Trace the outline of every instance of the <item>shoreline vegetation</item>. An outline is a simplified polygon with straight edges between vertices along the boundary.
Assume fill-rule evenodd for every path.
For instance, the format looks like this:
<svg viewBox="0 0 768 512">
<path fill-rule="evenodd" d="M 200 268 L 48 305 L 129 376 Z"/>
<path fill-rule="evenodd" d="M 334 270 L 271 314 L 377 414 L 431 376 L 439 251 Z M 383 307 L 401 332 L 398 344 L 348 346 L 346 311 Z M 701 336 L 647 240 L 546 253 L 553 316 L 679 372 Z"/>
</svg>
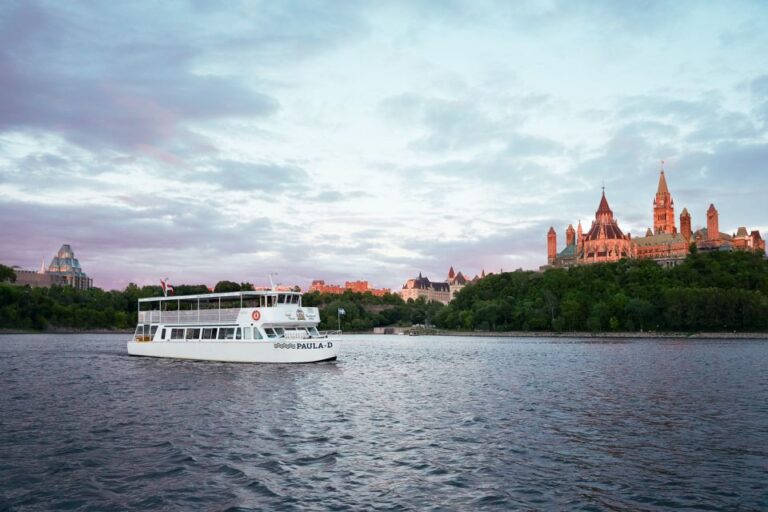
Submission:
<svg viewBox="0 0 768 512">
<path fill-rule="evenodd" d="M 392 327 L 421 333 L 418 326 L 430 326 L 423 332 L 437 335 L 524 337 L 550 336 L 639 338 L 648 337 L 768 337 L 768 262 L 763 254 L 744 252 L 698 254 L 692 246 L 692 253 L 677 267 L 664 268 L 649 260 L 627 260 L 539 272 L 522 270 L 491 275 L 459 291 L 448 306 L 422 299 L 403 301 L 399 295 L 387 294 L 383 296 L 347 291 L 340 295 L 311 292 L 303 294 L 303 306 L 320 308 L 322 330 L 336 329 L 338 308 L 346 310 L 341 329 L 348 333 L 372 332 L 376 328 Z M 11 284 L 13 270 L 0 264 L 0 289 L 0 332 L 132 332 L 136 323 L 136 305 L 139 298 L 163 295 L 160 287 L 128 285 L 124 291 L 80 290 L 68 287 L 33 288 Z M 222 292 L 254 289 L 252 284 L 220 281 L 213 291 Z M 181 285 L 174 286 L 177 295 L 209 293 L 205 285 Z"/>
<path fill-rule="evenodd" d="M 434 329 L 425 329 L 416 331 L 413 335 L 418 336 L 498 338 L 524 338 L 607 339 L 644 340 L 649 339 L 688 339 L 707 340 L 728 339 L 755 340 L 768 339 L 768 332 L 696 332 L 692 333 L 678 332 L 566 332 L 544 331 L 509 331 L 505 332 L 483 331 L 453 331 Z M 129 336 L 133 333 L 133 329 L 88 329 L 74 330 L 68 329 L 34 330 L 0 329 L 0 336 L 7 335 L 29 335 L 52 334 L 68 335 L 85 334 L 91 335 L 106 334 L 124 334 Z M 379 333 L 372 331 L 344 331 L 343 335 L 347 336 L 362 335 L 377 335 L 386 336 L 407 335 L 411 329 L 403 328 L 403 332 L 393 333 Z"/>
</svg>

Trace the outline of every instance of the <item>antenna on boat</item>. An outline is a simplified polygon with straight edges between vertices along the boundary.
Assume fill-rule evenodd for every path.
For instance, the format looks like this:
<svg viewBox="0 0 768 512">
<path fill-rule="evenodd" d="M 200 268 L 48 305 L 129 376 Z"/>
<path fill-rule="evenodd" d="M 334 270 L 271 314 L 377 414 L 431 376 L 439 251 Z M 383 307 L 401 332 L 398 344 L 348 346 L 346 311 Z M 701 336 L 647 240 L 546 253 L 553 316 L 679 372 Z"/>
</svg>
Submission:
<svg viewBox="0 0 768 512">
<path fill-rule="evenodd" d="M 271 290 L 274 291 L 276 290 L 276 287 L 273 281 L 272 277 L 279 275 L 275 272 L 272 272 L 268 274 L 271 287 Z"/>
</svg>

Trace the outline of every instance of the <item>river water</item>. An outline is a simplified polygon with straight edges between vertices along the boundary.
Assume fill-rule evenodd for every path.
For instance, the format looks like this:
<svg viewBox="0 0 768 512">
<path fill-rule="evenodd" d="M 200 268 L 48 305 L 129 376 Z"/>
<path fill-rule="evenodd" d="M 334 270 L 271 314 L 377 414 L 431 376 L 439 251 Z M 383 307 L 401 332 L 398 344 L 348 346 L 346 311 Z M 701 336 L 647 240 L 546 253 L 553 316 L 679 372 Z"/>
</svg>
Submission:
<svg viewBox="0 0 768 512">
<path fill-rule="evenodd" d="M 124 335 L 0 335 L 0 509 L 5 510 L 600 510 L 768 510 L 768 342 L 742 340 L 659 340 L 505 339 L 458 337 L 346 336 L 338 362 L 306 365 L 229 364 L 136 358 L 125 355 Z"/>
</svg>

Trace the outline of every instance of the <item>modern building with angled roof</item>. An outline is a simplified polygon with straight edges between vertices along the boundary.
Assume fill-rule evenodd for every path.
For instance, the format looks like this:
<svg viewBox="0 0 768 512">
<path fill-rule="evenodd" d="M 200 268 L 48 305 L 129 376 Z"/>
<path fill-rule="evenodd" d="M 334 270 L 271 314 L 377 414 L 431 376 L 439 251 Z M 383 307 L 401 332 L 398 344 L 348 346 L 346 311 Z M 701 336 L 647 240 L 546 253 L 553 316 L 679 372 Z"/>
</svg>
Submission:
<svg viewBox="0 0 768 512">
<path fill-rule="evenodd" d="M 70 286 L 81 289 L 89 289 L 93 287 L 93 280 L 87 277 L 80 266 L 79 262 L 75 257 L 70 245 L 64 244 L 48 266 L 46 267 L 44 258 L 38 270 L 26 270 L 14 267 L 17 278 L 13 285 L 48 288 L 52 286 Z"/>
<path fill-rule="evenodd" d="M 64 244 L 53 258 L 48 266 L 46 273 L 62 277 L 68 285 L 80 289 L 89 289 L 93 287 L 93 280 L 86 275 L 83 271 L 78 260 L 75 258 L 73 250 L 69 244 Z"/>
</svg>

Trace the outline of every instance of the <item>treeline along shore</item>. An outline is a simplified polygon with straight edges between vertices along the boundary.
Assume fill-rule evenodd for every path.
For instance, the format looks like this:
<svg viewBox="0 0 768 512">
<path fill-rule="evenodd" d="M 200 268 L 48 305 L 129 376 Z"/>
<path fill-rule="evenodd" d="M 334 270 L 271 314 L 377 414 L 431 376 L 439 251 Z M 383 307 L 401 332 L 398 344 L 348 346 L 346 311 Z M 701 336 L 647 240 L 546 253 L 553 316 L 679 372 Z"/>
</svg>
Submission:
<svg viewBox="0 0 768 512">
<path fill-rule="evenodd" d="M 687 333 L 698 332 L 768 332 L 768 260 L 761 254 L 743 252 L 698 254 L 694 252 L 677 267 L 666 269 L 651 261 L 626 260 L 615 263 L 581 266 L 568 269 L 549 269 L 544 272 L 520 271 L 491 275 L 461 290 L 449 305 L 410 300 L 405 302 L 395 293 L 377 297 L 369 293 L 346 292 L 341 295 L 310 293 L 304 294 L 303 305 L 320 307 L 323 329 L 337 328 L 337 310 L 343 308 L 342 328 L 347 331 L 365 332 L 375 327 L 425 325 L 446 331 L 598 333 L 669 332 Z M 162 295 L 160 287 L 130 285 L 123 291 L 79 290 L 67 287 L 33 288 L 11 285 L 12 270 L 0 265 L 0 305 L 0 330 L 131 329 L 135 326 L 137 298 Z M 253 289 L 251 284 L 221 281 L 214 290 L 218 292 Z M 205 285 L 176 285 L 175 290 L 178 295 L 209 292 Z"/>
</svg>

